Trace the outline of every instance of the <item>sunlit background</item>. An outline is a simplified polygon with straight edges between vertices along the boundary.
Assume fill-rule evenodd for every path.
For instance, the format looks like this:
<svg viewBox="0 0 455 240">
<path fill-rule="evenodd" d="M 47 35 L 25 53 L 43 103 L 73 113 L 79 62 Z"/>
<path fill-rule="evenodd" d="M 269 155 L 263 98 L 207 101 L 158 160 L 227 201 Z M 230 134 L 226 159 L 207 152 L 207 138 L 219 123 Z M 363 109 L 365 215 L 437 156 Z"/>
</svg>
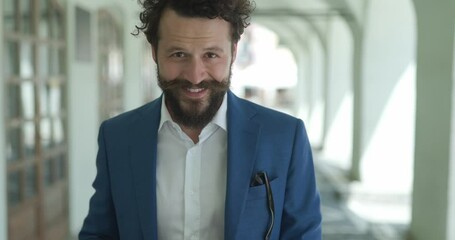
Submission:
<svg viewBox="0 0 455 240">
<path fill-rule="evenodd" d="M 321 193 L 323 218 L 323 239 L 364 240 L 455 240 L 455 105 L 454 70 L 455 4 L 448 0 L 365 0 L 256 0 L 257 7 L 249 26 L 239 42 L 237 59 L 233 67 L 232 90 L 237 95 L 259 104 L 296 116 L 304 120 L 313 149 L 318 185 Z M 96 173 L 95 162 L 98 126 L 104 120 L 137 107 L 159 96 L 161 92 L 156 83 L 156 71 L 149 45 L 143 37 L 135 37 L 130 34 L 138 23 L 139 6 L 135 0 L 2 0 L 0 7 L 0 54 L 2 58 L 0 70 L 0 239 L 75 240 L 88 210 L 88 201 L 93 192 L 91 185 Z"/>
</svg>

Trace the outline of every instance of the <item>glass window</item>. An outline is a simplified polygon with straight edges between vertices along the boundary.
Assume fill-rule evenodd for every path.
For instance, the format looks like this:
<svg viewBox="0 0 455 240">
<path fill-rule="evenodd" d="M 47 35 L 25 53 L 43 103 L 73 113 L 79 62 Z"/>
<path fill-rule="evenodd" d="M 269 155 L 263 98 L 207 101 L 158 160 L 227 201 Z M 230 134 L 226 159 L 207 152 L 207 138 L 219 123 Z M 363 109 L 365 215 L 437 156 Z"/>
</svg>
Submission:
<svg viewBox="0 0 455 240">
<path fill-rule="evenodd" d="M 115 19 L 106 11 L 99 11 L 99 20 L 98 25 L 101 32 L 99 35 L 99 51 L 98 55 L 100 66 L 100 72 L 99 79 L 101 84 L 100 93 L 100 115 L 102 120 L 112 117 L 123 111 L 123 77 L 123 70 L 124 66 L 123 59 L 123 45 L 122 38 L 123 38 L 121 25 L 117 23 Z"/>
<path fill-rule="evenodd" d="M 7 97 L 8 101 L 7 112 L 7 117 L 13 119 L 19 118 L 20 116 L 20 108 L 19 110 L 20 103 L 19 105 L 20 97 L 20 88 L 18 85 L 14 84 L 8 84 L 7 87 Z"/>
<path fill-rule="evenodd" d="M 65 155 L 59 155 L 57 159 L 56 160 L 56 176 L 58 179 L 62 179 L 66 178 L 67 166 L 66 162 L 67 163 Z"/>
<path fill-rule="evenodd" d="M 66 71 L 66 59 L 65 50 L 63 48 L 59 48 L 58 53 L 58 60 L 60 64 L 59 63 L 58 74 L 60 75 L 64 74 Z"/>
<path fill-rule="evenodd" d="M 53 170 L 54 168 L 53 163 L 53 159 L 49 159 L 45 161 L 44 162 L 43 173 L 44 181 L 44 185 L 47 187 L 53 184 L 54 180 L 54 175 Z"/>
<path fill-rule="evenodd" d="M 23 117 L 27 119 L 33 119 L 35 115 L 35 105 L 34 90 L 34 86 L 33 82 L 29 81 L 26 81 L 22 82 L 20 87 L 21 89 L 21 101 Z"/>
<path fill-rule="evenodd" d="M 5 45 L 3 59 L 3 64 L 4 76 L 7 77 L 15 76 L 19 74 L 19 70 L 18 51 L 18 43 L 10 41 L 5 41 Z"/>
<path fill-rule="evenodd" d="M 37 191 L 37 181 L 36 183 L 37 170 L 36 165 L 32 164 L 32 165 L 27 167 L 25 173 L 25 188 L 24 190 L 25 198 L 29 198 L 35 196 Z"/>
<path fill-rule="evenodd" d="M 4 30 L 8 32 L 10 31 L 13 32 L 17 30 L 16 12 L 17 6 L 17 1 L 15 0 L 3 0 L 4 4 L 3 5 L 3 17 L 4 21 L 3 22 L 4 26 Z"/>
<path fill-rule="evenodd" d="M 40 85 L 39 97 L 40 101 L 40 116 L 43 117 L 48 117 L 50 114 L 49 104 L 50 96 L 49 89 L 49 85 L 45 83 L 44 83 Z"/>
<path fill-rule="evenodd" d="M 32 32 L 32 16 L 31 5 L 30 0 L 19 0 L 20 8 L 19 14 L 21 23 L 21 31 L 25 34 L 31 34 Z"/>
<path fill-rule="evenodd" d="M 49 76 L 49 72 L 50 68 L 49 63 L 49 59 L 50 51 L 48 46 L 43 44 L 41 44 L 38 48 L 38 57 L 39 59 L 38 64 L 38 68 L 39 76 L 44 78 Z"/>
<path fill-rule="evenodd" d="M 51 116 L 59 116 L 61 112 L 62 106 L 62 90 L 61 86 L 56 84 L 52 84 L 50 87 L 49 91 L 49 100 L 50 112 Z"/>
<path fill-rule="evenodd" d="M 64 143 L 65 139 L 65 131 L 62 119 L 58 118 L 55 118 L 53 122 L 53 132 L 52 130 L 53 138 L 53 143 L 56 145 L 60 145 Z"/>
<path fill-rule="evenodd" d="M 17 170 L 16 172 L 10 172 L 8 175 L 7 183 L 8 199 L 8 203 L 10 206 L 14 206 L 21 202 L 21 179 L 20 174 Z"/>
<path fill-rule="evenodd" d="M 39 19 L 38 32 L 39 36 L 43 38 L 47 38 L 49 35 L 49 28 L 50 23 L 49 22 L 50 9 L 49 7 L 50 3 L 48 2 L 51 0 L 42 0 L 38 3 L 40 3 L 39 12 Z"/>
<path fill-rule="evenodd" d="M 41 120 L 40 129 L 41 144 L 42 148 L 44 151 L 48 151 L 50 149 L 52 140 L 52 132 L 51 121 L 49 118 L 45 118 Z"/>
<path fill-rule="evenodd" d="M 23 138 L 25 157 L 26 159 L 33 160 L 36 153 L 35 134 L 35 126 L 34 122 L 30 121 L 28 121 L 24 123 L 23 128 Z"/>
<path fill-rule="evenodd" d="M 53 47 L 50 51 L 50 54 L 49 59 L 50 57 L 49 66 L 49 73 L 53 76 L 58 75 L 60 71 L 61 68 L 60 63 L 61 65 L 60 58 L 58 53 L 58 49 L 54 48 Z"/>
<path fill-rule="evenodd" d="M 20 57 L 19 61 L 20 71 L 20 77 L 23 78 L 30 78 L 33 76 L 34 72 L 33 57 L 32 44 L 29 42 L 22 42 L 20 45 Z"/>
<path fill-rule="evenodd" d="M 51 38 L 53 39 L 57 39 L 62 40 L 63 38 L 63 23 L 64 25 L 62 14 L 56 9 L 50 14 L 51 30 Z"/>
<path fill-rule="evenodd" d="M 46 222 L 44 214 L 36 214 L 38 209 L 55 200 L 46 193 L 51 192 L 66 196 L 68 178 L 66 170 L 67 164 L 66 156 L 67 152 L 66 139 L 65 90 L 67 74 L 66 63 L 66 46 L 64 26 L 66 21 L 64 0 L 0 0 L 0 10 L 3 20 L 3 41 L 1 46 L 4 50 L 1 60 L 2 71 L 0 78 L 0 83 L 5 86 L 5 99 L 0 104 L 5 104 L 6 135 L 5 152 L 7 167 L 5 178 L 7 182 L 6 190 L 8 205 L 8 226 L 15 226 L 20 222 L 21 228 L 17 231 L 9 231 L 8 239 L 31 239 L 44 240 L 44 236 L 63 239 L 63 235 L 67 234 L 67 230 L 63 229 L 58 237 L 54 235 L 56 229 L 60 227 L 62 222 L 68 222 L 68 212 L 66 207 L 58 212 L 52 222 Z M 60 204 L 68 206 L 68 198 L 61 200 Z M 56 180 L 65 184 L 56 186 Z M 38 227 L 41 234 L 37 235 Z M 38 194 L 43 197 L 37 198 Z"/>
<path fill-rule="evenodd" d="M 19 128 L 12 128 L 8 130 L 7 135 L 7 136 L 6 157 L 8 162 L 13 162 L 18 161 L 21 157 L 21 132 Z"/>
</svg>

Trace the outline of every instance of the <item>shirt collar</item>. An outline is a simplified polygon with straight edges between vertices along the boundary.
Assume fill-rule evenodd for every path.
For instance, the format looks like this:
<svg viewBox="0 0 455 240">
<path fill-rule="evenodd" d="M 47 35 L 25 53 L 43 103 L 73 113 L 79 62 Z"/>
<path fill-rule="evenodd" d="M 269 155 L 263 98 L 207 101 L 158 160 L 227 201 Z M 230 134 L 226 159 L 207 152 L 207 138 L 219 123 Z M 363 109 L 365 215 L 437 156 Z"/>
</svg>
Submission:
<svg viewBox="0 0 455 240">
<path fill-rule="evenodd" d="M 216 124 L 217 125 L 226 131 L 227 131 L 227 94 L 225 94 L 223 98 L 223 101 L 220 107 L 214 117 L 210 123 Z M 164 94 L 162 95 L 161 112 L 160 124 L 158 130 L 159 131 L 160 131 L 163 125 L 167 122 L 174 122 L 172 119 L 168 110 L 165 103 L 165 96 Z"/>
</svg>

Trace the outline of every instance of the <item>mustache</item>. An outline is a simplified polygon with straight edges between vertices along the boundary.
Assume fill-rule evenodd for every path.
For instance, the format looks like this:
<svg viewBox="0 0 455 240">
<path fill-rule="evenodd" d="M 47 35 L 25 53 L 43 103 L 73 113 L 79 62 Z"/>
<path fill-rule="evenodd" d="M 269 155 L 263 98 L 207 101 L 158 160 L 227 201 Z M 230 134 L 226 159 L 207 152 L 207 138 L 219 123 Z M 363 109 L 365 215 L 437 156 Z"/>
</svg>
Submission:
<svg viewBox="0 0 455 240">
<path fill-rule="evenodd" d="M 168 90 L 183 88 L 203 88 L 210 89 L 216 91 L 224 91 L 229 89 L 230 85 L 230 81 L 229 79 L 219 82 L 215 80 L 205 80 L 197 84 L 194 84 L 187 80 L 183 79 L 178 79 L 170 80 L 170 81 L 159 78 L 158 80 L 158 84 L 159 86 L 163 91 Z"/>
</svg>

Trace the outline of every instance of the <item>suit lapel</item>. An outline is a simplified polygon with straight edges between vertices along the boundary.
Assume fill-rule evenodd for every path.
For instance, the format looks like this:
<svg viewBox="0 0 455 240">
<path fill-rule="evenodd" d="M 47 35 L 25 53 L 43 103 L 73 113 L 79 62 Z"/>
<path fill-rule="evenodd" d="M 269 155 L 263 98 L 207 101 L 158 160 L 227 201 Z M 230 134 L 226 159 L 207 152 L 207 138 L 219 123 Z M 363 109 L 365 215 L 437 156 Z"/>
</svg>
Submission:
<svg viewBox="0 0 455 240">
<path fill-rule="evenodd" d="M 136 202 L 140 217 L 140 222 L 144 239 L 152 240 L 157 239 L 157 227 L 156 204 L 156 169 L 157 147 L 157 132 L 160 120 L 161 106 L 161 98 L 159 98 L 143 108 L 139 118 L 131 124 L 131 132 L 133 141 L 130 146 L 130 160 L 135 190 Z"/>
<path fill-rule="evenodd" d="M 230 92 L 228 92 L 228 110 L 227 114 L 228 124 L 228 152 L 227 175 L 226 197 L 225 212 L 225 239 L 234 239 L 236 234 L 241 214 L 243 210 L 251 179 L 254 164 L 256 156 L 256 152 L 260 129 L 260 125 L 251 119 L 255 113 L 240 103 L 240 100 Z M 144 239 L 157 240 L 156 190 L 156 169 L 157 147 L 157 131 L 159 126 L 161 109 L 161 97 L 143 108 L 139 118 L 131 124 L 131 132 L 130 159 L 132 174 L 133 172 L 135 194 L 137 207 L 139 211 L 140 222 L 143 233 Z"/>
<path fill-rule="evenodd" d="M 227 175 L 226 197 L 225 214 L 225 239 L 234 239 L 236 234 L 241 214 L 243 210 L 251 179 L 254 164 L 256 156 L 256 152 L 260 129 L 260 125 L 250 119 L 256 114 L 241 104 L 239 99 L 230 92 L 228 92 L 228 111 L 227 115 L 228 123 L 228 152 Z"/>
</svg>

